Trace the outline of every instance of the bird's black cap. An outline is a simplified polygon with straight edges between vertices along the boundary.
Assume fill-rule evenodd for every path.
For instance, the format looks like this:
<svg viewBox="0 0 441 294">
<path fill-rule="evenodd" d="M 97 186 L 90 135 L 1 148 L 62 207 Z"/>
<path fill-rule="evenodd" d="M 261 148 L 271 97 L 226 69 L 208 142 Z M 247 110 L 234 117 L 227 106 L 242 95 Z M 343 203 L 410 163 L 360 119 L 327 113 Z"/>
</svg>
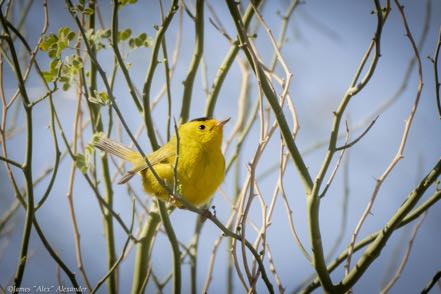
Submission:
<svg viewBox="0 0 441 294">
<path fill-rule="evenodd" d="M 206 121 L 211 119 L 211 117 L 199 117 L 201 118 L 196 118 L 191 120 L 191 122 L 198 121 Z"/>
</svg>

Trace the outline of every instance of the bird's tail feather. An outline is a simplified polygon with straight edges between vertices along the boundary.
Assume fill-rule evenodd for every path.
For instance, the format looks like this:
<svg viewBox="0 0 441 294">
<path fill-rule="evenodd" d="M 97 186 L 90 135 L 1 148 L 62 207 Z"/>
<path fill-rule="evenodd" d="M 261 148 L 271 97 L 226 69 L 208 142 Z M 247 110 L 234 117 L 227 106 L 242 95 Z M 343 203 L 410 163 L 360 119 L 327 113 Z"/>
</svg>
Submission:
<svg viewBox="0 0 441 294">
<path fill-rule="evenodd" d="M 122 145 L 119 143 L 106 138 L 103 138 L 96 143 L 95 142 L 95 146 L 101 150 L 114 155 L 126 161 L 129 161 L 133 166 L 131 170 L 127 171 L 119 181 L 118 184 L 123 184 L 127 182 L 135 175 L 140 171 L 145 169 L 145 163 L 141 154 L 127 147 Z"/>
<path fill-rule="evenodd" d="M 140 159 L 142 159 L 142 156 L 137 152 L 131 149 L 116 142 L 106 138 L 103 138 L 96 143 L 95 142 L 95 146 L 101 150 L 114 155 L 124 160 L 134 163 Z"/>
</svg>

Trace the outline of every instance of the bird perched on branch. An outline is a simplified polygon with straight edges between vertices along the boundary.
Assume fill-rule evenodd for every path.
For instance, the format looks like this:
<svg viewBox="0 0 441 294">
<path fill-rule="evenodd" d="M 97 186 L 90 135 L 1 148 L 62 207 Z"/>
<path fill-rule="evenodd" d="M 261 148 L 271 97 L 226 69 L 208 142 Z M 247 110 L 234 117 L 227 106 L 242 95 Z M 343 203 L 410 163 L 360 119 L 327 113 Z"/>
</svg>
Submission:
<svg viewBox="0 0 441 294">
<path fill-rule="evenodd" d="M 165 145 L 148 155 L 147 158 L 157 175 L 163 182 L 157 180 L 146 161 L 140 153 L 106 138 L 101 139 L 94 145 L 98 148 L 131 163 L 133 167 L 120 179 L 119 184 L 123 184 L 130 180 L 137 172 L 141 175 L 144 189 L 148 194 L 153 195 L 164 201 L 170 202 L 176 206 L 182 206 L 182 203 L 176 203 L 175 198 L 170 196 L 169 190 L 165 189 L 164 184 L 176 191 L 191 204 L 198 207 L 207 203 L 223 180 L 225 173 L 225 161 L 221 149 L 223 133 L 223 127 L 231 118 L 220 121 L 205 117 L 195 119 L 181 125 L 178 129 L 178 136 L 174 135 Z M 177 183 L 174 187 L 175 178 Z M 175 175 L 175 165 L 176 167 L 176 178 Z"/>
</svg>

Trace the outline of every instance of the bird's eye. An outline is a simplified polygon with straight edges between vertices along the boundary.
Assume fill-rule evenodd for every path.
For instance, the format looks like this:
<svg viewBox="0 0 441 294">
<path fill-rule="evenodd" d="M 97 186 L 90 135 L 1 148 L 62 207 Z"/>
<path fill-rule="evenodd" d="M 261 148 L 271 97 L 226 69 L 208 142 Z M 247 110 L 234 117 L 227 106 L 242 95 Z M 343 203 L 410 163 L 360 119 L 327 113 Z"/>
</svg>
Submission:
<svg viewBox="0 0 441 294">
<path fill-rule="evenodd" d="M 205 125 L 201 124 L 201 126 L 200 124 L 198 128 L 201 130 L 204 130 L 205 129 Z"/>
</svg>

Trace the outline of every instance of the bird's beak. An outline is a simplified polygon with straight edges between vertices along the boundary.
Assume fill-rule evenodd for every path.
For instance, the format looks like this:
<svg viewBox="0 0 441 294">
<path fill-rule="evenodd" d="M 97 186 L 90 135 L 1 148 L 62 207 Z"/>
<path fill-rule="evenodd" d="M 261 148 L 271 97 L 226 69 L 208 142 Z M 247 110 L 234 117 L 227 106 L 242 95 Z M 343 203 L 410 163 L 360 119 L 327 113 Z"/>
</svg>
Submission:
<svg viewBox="0 0 441 294">
<path fill-rule="evenodd" d="M 216 125 L 222 127 L 228 122 L 230 121 L 231 117 L 229 117 L 223 120 L 218 122 Z"/>
</svg>

